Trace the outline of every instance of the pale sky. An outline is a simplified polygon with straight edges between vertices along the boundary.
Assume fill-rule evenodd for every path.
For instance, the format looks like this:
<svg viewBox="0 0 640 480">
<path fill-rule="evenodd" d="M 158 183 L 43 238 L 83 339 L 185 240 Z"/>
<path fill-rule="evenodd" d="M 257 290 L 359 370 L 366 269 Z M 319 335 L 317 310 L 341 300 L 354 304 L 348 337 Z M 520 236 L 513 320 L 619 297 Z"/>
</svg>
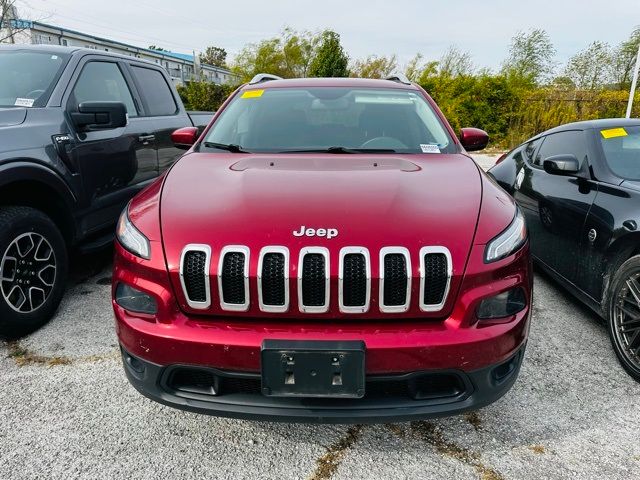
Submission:
<svg viewBox="0 0 640 480">
<path fill-rule="evenodd" d="M 245 44 L 276 35 L 286 26 L 301 30 L 333 29 L 341 35 L 343 44 L 352 59 L 372 54 L 384 55 L 397 54 L 401 67 L 419 51 L 426 59 L 435 60 L 451 45 L 470 52 L 476 66 L 497 69 L 507 55 L 511 37 L 519 30 L 542 28 L 549 33 L 557 51 L 557 63 L 564 64 L 569 57 L 596 39 L 614 45 L 627 38 L 634 27 L 640 25 L 640 0 L 595 1 L 591 0 L 486 0 L 397 0 L 393 1 L 373 0 L 242 0 L 238 1 L 140 0 L 16 0 L 22 16 L 143 47 L 154 44 L 176 52 L 189 53 L 214 45 L 225 48 L 232 58 Z"/>
</svg>

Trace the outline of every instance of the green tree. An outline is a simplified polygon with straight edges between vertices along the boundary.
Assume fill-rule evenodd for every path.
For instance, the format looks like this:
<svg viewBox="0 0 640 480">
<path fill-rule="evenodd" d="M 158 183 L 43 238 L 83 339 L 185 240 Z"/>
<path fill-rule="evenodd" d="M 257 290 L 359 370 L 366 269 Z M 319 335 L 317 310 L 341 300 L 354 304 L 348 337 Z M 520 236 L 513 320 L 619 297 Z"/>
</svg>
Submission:
<svg viewBox="0 0 640 480">
<path fill-rule="evenodd" d="M 367 78 L 384 78 L 390 75 L 397 70 L 397 58 L 395 54 L 388 57 L 372 55 L 364 59 L 356 60 L 352 66 L 350 73 L 352 77 Z"/>
<path fill-rule="evenodd" d="M 199 54 L 200 62 L 204 64 L 226 68 L 226 63 L 227 53 L 225 49 L 219 47 L 211 46 L 206 48 L 205 52 Z"/>
<path fill-rule="evenodd" d="M 307 31 L 299 32 L 289 28 L 285 28 L 283 32 L 282 45 L 283 56 L 286 72 L 286 76 L 295 78 L 308 76 L 309 69 L 320 39 L 320 35 L 315 35 Z"/>
<path fill-rule="evenodd" d="M 522 32 L 518 32 L 513 38 L 511 43 L 509 56 L 503 65 L 503 73 L 527 83 L 538 85 L 546 81 L 550 78 L 555 66 L 554 62 L 555 50 L 549 36 L 545 30 L 539 29 L 534 29 L 528 33 Z"/>
<path fill-rule="evenodd" d="M 189 82 L 185 85 L 181 85 L 177 87 L 178 92 L 186 108 L 190 110 L 211 111 L 217 110 L 230 94 L 235 90 L 236 86 L 215 84 L 210 82 L 203 81 L 201 82 Z"/>
<path fill-rule="evenodd" d="M 322 33 L 322 38 L 316 53 L 311 63 L 309 70 L 309 76 L 316 77 L 345 77 L 349 76 L 348 63 L 349 59 L 340 42 L 340 35 L 330 30 L 327 30 Z"/>
<path fill-rule="evenodd" d="M 454 46 L 450 46 L 440 59 L 438 63 L 439 74 L 451 77 L 455 77 L 465 75 L 472 75 L 474 68 L 471 58 L 471 54 L 460 50 Z"/>
<path fill-rule="evenodd" d="M 640 45 L 640 25 L 633 30 L 628 40 L 620 44 L 616 49 L 614 53 L 614 60 L 612 66 L 612 74 L 613 80 L 620 89 L 629 89 L 633 70 L 638 53 L 638 48 Z"/>
<path fill-rule="evenodd" d="M 308 76 L 311 63 L 321 36 L 305 31 L 299 32 L 286 27 L 279 36 L 246 45 L 234 59 L 232 70 L 244 80 L 248 80 L 258 73 L 270 73 L 286 78 L 292 78 Z"/>
<path fill-rule="evenodd" d="M 613 60 L 611 50 L 608 44 L 596 40 L 585 49 L 571 57 L 565 70 L 565 76 L 571 79 L 575 86 L 582 89 L 596 89 L 610 83 Z"/>
</svg>

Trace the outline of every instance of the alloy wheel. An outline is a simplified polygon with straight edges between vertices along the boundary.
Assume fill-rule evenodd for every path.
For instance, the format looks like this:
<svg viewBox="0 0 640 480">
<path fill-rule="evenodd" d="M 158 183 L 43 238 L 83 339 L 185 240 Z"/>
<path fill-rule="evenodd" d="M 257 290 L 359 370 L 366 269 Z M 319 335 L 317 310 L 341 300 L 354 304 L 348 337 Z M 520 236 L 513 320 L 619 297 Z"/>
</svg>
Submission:
<svg viewBox="0 0 640 480">
<path fill-rule="evenodd" d="M 614 334 L 621 349 L 623 354 L 627 359 L 635 368 L 640 370 L 640 272 L 633 272 L 625 281 L 619 290 L 616 295 L 613 311 L 613 320 Z"/>
<path fill-rule="evenodd" d="M 49 297 L 55 284 L 57 272 L 56 256 L 50 243 L 44 236 L 34 232 L 29 232 L 19 236 L 12 241 L 4 252 L 0 266 L 0 290 L 5 301 L 12 309 L 20 313 L 30 313 L 35 311 L 43 305 Z"/>
</svg>

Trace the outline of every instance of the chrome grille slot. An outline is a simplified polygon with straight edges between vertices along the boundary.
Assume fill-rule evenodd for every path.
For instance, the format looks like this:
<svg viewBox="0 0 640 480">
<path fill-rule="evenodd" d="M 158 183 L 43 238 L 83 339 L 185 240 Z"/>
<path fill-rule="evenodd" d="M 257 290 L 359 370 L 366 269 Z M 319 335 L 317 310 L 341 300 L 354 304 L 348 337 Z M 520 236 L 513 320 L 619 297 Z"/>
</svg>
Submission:
<svg viewBox="0 0 640 480">
<path fill-rule="evenodd" d="M 238 311 L 248 311 L 249 303 L 249 248 L 242 246 L 228 246 L 222 249 L 220 256 L 218 274 L 218 282 L 220 298 L 220 305 L 223 310 Z"/>
<path fill-rule="evenodd" d="M 329 269 L 329 253 L 326 248 L 318 247 L 308 247 L 301 250 L 299 259 L 298 290 L 299 311 L 306 313 L 323 313 L 328 311 L 330 298 L 329 285 L 330 274 Z"/>
<path fill-rule="evenodd" d="M 340 251 L 339 274 L 339 301 L 340 311 L 344 313 L 363 313 L 368 311 L 370 303 L 371 275 L 371 270 L 369 253 L 367 249 L 363 247 L 345 247 Z"/>
<path fill-rule="evenodd" d="M 420 252 L 420 258 L 421 262 L 420 269 L 421 284 L 420 293 L 421 297 L 420 302 L 420 307 L 422 311 L 440 311 L 445 304 L 449 289 L 452 273 L 452 265 L 451 254 L 447 248 L 439 246 L 433 246 L 431 247 L 423 247 Z"/>
<path fill-rule="evenodd" d="M 289 250 L 285 247 L 266 247 L 261 250 L 258 268 L 258 289 L 260 310 L 268 312 L 287 312 L 289 305 Z"/>
<path fill-rule="evenodd" d="M 182 251 L 180 263 L 180 278 L 181 284 L 188 306 L 195 309 L 207 309 L 211 304 L 209 272 L 210 268 L 211 249 L 208 245 L 192 244 L 188 244 Z"/>
<path fill-rule="evenodd" d="M 398 312 L 404 312 L 409 309 L 411 292 L 411 265 L 409 252 L 406 248 L 400 247 L 386 247 L 380 250 L 380 311 L 389 313 Z"/>
</svg>

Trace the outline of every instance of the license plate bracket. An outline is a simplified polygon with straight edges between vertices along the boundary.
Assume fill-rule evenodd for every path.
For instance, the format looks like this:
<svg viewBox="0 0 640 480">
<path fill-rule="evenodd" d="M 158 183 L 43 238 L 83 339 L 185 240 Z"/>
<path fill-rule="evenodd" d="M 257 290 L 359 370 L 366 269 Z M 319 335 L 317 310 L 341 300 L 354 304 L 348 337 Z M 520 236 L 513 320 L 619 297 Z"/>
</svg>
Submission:
<svg viewBox="0 0 640 480">
<path fill-rule="evenodd" d="M 340 398 L 362 398 L 365 393 L 365 344 L 361 341 L 302 341 L 280 340 L 264 340 L 261 351 L 262 373 L 262 393 L 267 396 L 282 397 Z"/>
</svg>

